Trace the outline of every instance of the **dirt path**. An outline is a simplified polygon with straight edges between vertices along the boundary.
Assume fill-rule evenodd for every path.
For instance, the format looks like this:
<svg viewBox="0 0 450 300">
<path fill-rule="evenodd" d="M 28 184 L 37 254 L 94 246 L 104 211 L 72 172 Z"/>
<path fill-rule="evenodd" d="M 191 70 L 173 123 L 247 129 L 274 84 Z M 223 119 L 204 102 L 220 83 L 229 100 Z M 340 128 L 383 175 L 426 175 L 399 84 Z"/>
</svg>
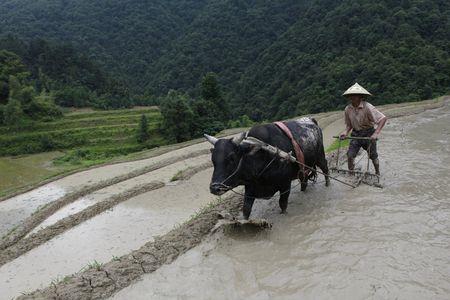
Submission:
<svg viewBox="0 0 450 300">
<path fill-rule="evenodd" d="M 64 269 L 64 264 L 68 263 L 66 258 L 71 256 L 66 254 L 64 259 L 65 246 L 69 245 L 68 241 L 73 241 L 82 236 L 88 231 L 92 231 L 95 227 L 103 222 L 108 222 L 114 229 L 108 232 L 108 239 L 98 245 L 98 250 L 102 247 L 107 247 L 112 243 L 111 238 L 114 230 L 119 230 L 120 234 L 114 238 L 121 240 L 128 241 L 130 240 L 126 237 L 131 234 L 131 231 L 119 229 L 113 225 L 117 223 L 121 226 L 126 226 L 127 222 L 133 223 L 133 226 L 139 226 L 139 220 L 135 220 L 129 215 L 125 218 L 126 222 L 119 222 L 120 218 L 124 217 L 124 215 L 113 215 L 108 212 L 104 213 L 93 218 L 89 214 L 90 221 L 85 222 L 83 218 L 79 223 L 75 222 L 71 223 L 67 222 L 73 215 L 77 219 L 78 214 L 94 203 L 87 200 L 88 204 L 81 204 L 82 209 L 66 210 L 65 212 L 62 210 L 53 211 L 40 219 L 39 223 L 50 216 L 55 216 L 59 215 L 59 217 L 54 217 L 53 221 L 49 219 L 43 223 L 43 228 L 49 230 L 41 232 L 43 235 L 37 239 L 38 243 L 32 242 L 32 240 L 28 240 L 33 246 L 30 248 L 26 240 L 22 240 L 17 248 L 19 252 L 12 251 L 15 255 L 0 253 L 0 257 L 4 256 L 9 257 L 6 261 L 14 257 L 21 251 L 25 252 L 38 245 L 36 249 L 14 260 L 0 268 L 0 278 L 4 274 L 18 274 L 13 276 L 19 280 L 13 285 L 15 289 L 20 288 L 20 276 L 31 277 L 25 274 L 32 274 L 31 269 L 37 270 L 40 266 L 36 265 L 30 269 L 26 264 L 37 259 L 49 251 L 60 241 L 62 241 L 60 250 L 64 253 L 60 258 L 59 266 Z M 189 155 L 189 153 L 206 153 L 211 146 L 206 143 L 201 143 L 163 154 L 160 156 L 139 161 L 123 163 L 114 165 L 101 167 L 87 171 L 81 172 L 86 174 L 75 174 L 54 182 L 56 187 L 64 189 L 57 194 L 56 191 L 59 190 L 55 187 L 48 188 L 57 195 L 52 198 L 54 200 L 46 200 L 50 203 L 62 195 L 64 196 L 68 189 L 72 189 L 73 192 L 79 191 L 79 187 L 87 182 L 93 185 L 98 184 L 102 181 L 98 180 L 104 176 L 112 180 L 119 174 L 128 174 L 159 163 L 165 160 L 167 161 L 178 157 L 179 160 L 184 155 Z M 170 191 L 176 191 L 176 186 L 167 186 L 163 189 L 160 189 L 147 193 L 141 195 L 124 202 L 115 208 L 112 212 L 116 211 L 120 212 L 127 204 L 132 202 L 131 200 L 145 197 L 145 199 L 158 199 L 158 197 L 163 197 L 169 194 L 165 201 L 168 201 L 166 207 L 170 216 L 170 209 L 181 205 L 183 208 L 183 197 L 192 202 L 184 203 L 188 205 L 185 209 L 194 209 L 194 211 L 212 201 L 211 195 L 207 196 L 207 188 L 205 194 L 195 196 L 197 191 L 190 189 L 185 189 L 188 187 L 179 188 L 177 192 L 170 194 Z M 136 248 L 145 241 L 151 241 L 154 236 L 158 234 L 162 234 L 164 239 L 164 234 L 178 222 L 181 222 L 187 218 L 186 214 L 179 214 L 178 221 L 168 219 L 167 217 L 157 218 L 157 214 L 151 215 L 157 220 L 151 224 L 162 230 L 152 231 L 143 231 L 150 235 L 139 238 L 132 246 Z M 324 132 L 326 145 L 332 141 L 328 138 L 335 134 L 343 128 L 339 128 L 342 122 L 341 117 L 343 113 L 337 112 L 321 114 L 316 116 L 321 126 L 325 126 Z M 393 116 L 411 113 L 415 113 L 442 105 L 442 102 L 431 101 L 398 106 L 387 106 L 385 111 L 389 110 L 389 115 Z M 204 175 L 197 177 L 199 180 L 196 186 L 198 190 L 207 185 L 210 178 L 210 173 L 200 172 Z M 104 289 L 108 291 L 105 295 L 109 294 L 125 286 L 117 283 L 111 291 L 111 286 L 105 287 L 99 286 L 98 291 Z M 78 270 L 82 267 L 83 263 L 78 260 L 69 268 L 71 272 L 66 272 L 63 274 L 69 274 Z M 49 272 L 46 278 L 42 279 L 37 286 L 31 283 L 30 288 L 42 286 L 52 277 L 55 273 Z M 64 232 L 73 226 L 66 227 L 68 224 L 81 224 L 76 227 L 66 232 L 58 238 L 53 238 L 58 234 Z M 145 211 L 145 214 L 149 214 L 153 210 L 157 213 L 163 212 L 154 206 L 149 208 L 150 210 Z M 106 254 L 110 257 L 103 256 L 102 262 L 108 261 L 112 255 L 122 255 L 120 251 L 115 254 Z M 26 201 L 17 200 L 15 196 L 11 202 L 11 205 L 25 203 Z M 73 277 L 74 283 L 81 278 L 85 277 L 83 272 Z M 79 197 L 73 197 L 71 201 L 74 205 L 77 201 L 81 201 Z M 70 284 L 72 279 L 65 278 L 64 284 Z M 112 189 L 117 185 L 124 180 L 111 184 Z M 11 245 L 20 240 L 23 235 L 21 233 L 21 237 L 16 239 Z M 93 192 L 89 192 L 83 196 L 89 197 Z M 91 260 L 86 256 L 84 264 Z M 130 247 L 125 247 L 122 253 L 127 253 L 125 249 L 130 249 Z M 45 263 L 52 261 L 50 256 L 48 260 L 44 260 Z M 96 292 L 93 294 L 97 298 L 100 294 Z M 59 231 L 60 225 L 66 229 Z M 215 216 L 214 218 L 207 222 L 215 222 Z M 126 213 L 129 214 L 130 210 L 126 208 Z M 55 286 L 59 287 L 64 283 L 60 283 Z M 17 295 L 17 291 L 13 291 L 13 295 Z M 0 203 L 0 214 L 2 207 L 2 203 Z M 142 224 L 150 220 L 143 218 L 145 220 Z M 110 262 L 104 266 L 108 268 Z M 130 280 L 124 279 L 128 284 Z M 39 224 L 33 224 L 33 228 Z M 37 235 L 41 231 L 35 231 Z M 105 250 L 104 253 L 112 253 Z M 60 273 L 56 273 L 57 279 Z M 190 184 L 191 180 L 185 182 Z M 116 260 L 110 263 L 117 263 Z M 49 289 L 45 289 L 47 294 Z M 120 190 L 117 191 L 120 196 Z M 157 192 L 161 190 L 162 194 Z M 31 234 L 29 238 L 34 237 Z M 127 272 L 123 270 L 119 270 L 122 272 Z M 118 280 L 121 280 L 118 274 Z M 129 177 L 134 178 L 139 176 Z M 47 234 L 50 230 L 50 235 Z M 147 180 L 151 181 L 149 177 Z M 168 253 L 170 257 L 170 250 Z M 123 266 L 127 265 L 125 262 Z M 40 191 L 46 191 L 45 189 Z M 97 191 L 101 191 L 99 188 Z M 201 217 L 200 219 L 204 221 Z M 12 247 L 9 251 L 13 249 Z M 89 285 L 89 290 L 91 290 Z"/>
</svg>

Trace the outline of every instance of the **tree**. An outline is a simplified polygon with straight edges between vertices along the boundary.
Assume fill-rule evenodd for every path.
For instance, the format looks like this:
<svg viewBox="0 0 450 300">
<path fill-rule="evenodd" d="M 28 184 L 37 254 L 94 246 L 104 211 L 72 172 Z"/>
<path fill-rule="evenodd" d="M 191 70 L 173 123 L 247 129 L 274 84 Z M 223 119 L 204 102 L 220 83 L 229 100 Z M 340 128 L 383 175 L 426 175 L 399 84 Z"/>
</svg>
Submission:
<svg viewBox="0 0 450 300">
<path fill-rule="evenodd" d="M 149 138 L 150 137 L 148 129 L 148 123 L 147 118 L 143 113 L 141 116 L 137 133 L 137 140 L 139 143 L 143 143 L 147 141 Z"/>
<path fill-rule="evenodd" d="M 194 114 L 194 136 L 199 136 L 205 133 L 213 135 L 225 128 L 230 116 L 229 108 L 222 96 L 219 86 L 216 74 L 211 72 L 205 75 L 202 80 L 200 85 L 201 87 L 201 98 L 192 102 L 192 107 Z"/>
<path fill-rule="evenodd" d="M 10 99 L 6 105 L 4 106 L 3 113 L 3 121 L 6 125 L 11 126 L 18 125 L 20 122 L 22 118 L 23 113 L 21 105 L 19 101 L 15 99 Z"/>
<path fill-rule="evenodd" d="M 190 139 L 193 135 L 193 127 L 194 115 L 191 108 L 188 103 L 188 97 L 184 94 L 171 90 L 164 99 L 162 99 L 160 106 L 160 110 L 163 117 L 162 128 L 168 138 L 180 142 Z"/>
<path fill-rule="evenodd" d="M 10 93 L 10 86 L 11 76 L 15 84 L 19 85 L 21 81 L 25 80 L 29 74 L 26 70 L 25 66 L 22 62 L 19 56 L 11 52 L 4 50 L 0 50 L 0 103 L 6 103 Z"/>
<path fill-rule="evenodd" d="M 220 121 L 225 122 L 229 120 L 229 108 L 227 104 L 224 100 L 222 96 L 216 74 L 212 72 L 208 72 L 203 78 L 201 84 L 201 98 L 206 102 L 210 103 L 208 112 L 207 113 L 213 116 L 214 119 Z"/>
</svg>

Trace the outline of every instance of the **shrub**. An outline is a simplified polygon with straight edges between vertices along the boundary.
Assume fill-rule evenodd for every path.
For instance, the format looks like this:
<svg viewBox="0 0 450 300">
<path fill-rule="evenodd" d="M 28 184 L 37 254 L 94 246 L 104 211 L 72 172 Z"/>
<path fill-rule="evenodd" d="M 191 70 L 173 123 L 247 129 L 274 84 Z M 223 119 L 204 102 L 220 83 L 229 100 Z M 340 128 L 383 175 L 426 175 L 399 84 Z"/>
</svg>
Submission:
<svg viewBox="0 0 450 300">
<path fill-rule="evenodd" d="M 147 118 L 143 113 L 142 115 L 139 124 L 138 130 L 137 133 L 137 140 L 139 143 L 143 143 L 148 140 L 150 136 L 149 134 L 148 127 L 148 123 Z"/>
<path fill-rule="evenodd" d="M 24 106 L 24 112 L 33 119 L 39 119 L 47 121 L 52 120 L 56 118 L 62 117 L 62 111 L 54 103 L 53 97 L 47 94 L 43 93 L 30 102 L 25 108 Z"/>
<path fill-rule="evenodd" d="M 23 113 L 21 105 L 19 101 L 11 98 L 5 106 L 3 112 L 3 122 L 7 125 L 11 126 L 18 125 L 20 122 L 23 115 Z"/>
</svg>

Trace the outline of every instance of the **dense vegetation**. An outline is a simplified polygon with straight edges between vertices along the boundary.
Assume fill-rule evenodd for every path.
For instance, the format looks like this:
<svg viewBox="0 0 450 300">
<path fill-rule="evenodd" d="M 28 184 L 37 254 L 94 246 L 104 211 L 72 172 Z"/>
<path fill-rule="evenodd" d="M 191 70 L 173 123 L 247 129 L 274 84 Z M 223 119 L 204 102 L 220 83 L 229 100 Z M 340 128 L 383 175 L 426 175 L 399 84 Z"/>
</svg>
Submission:
<svg viewBox="0 0 450 300">
<path fill-rule="evenodd" d="M 162 98 L 160 107 L 163 118 L 162 129 L 166 134 L 166 136 L 176 142 L 179 142 L 201 136 L 205 133 L 213 135 L 228 127 L 243 127 L 252 125 L 252 121 L 248 117 L 244 116 L 234 121 L 230 121 L 230 109 L 228 105 L 224 100 L 220 86 L 215 73 L 210 72 L 202 79 L 200 89 L 200 97 L 192 98 L 188 95 L 173 90 L 169 91 L 166 97 Z"/>
<path fill-rule="evenodd" d="M 174 1 L 160 0 L 145 1 L 141 0 L 117 0 L 101 1 L 81 0 L 73 1 L 51 0 L 36 1 L 20 0 L 1 0 L 0 5 L 0 35 L 10 33 L 28 39 L 43 38 L 48 40 L 72 43 L 89 56 L 114 72 L 115 76 L 128 79 L 128 83 L 143 92 L 151 72 L 149 68 L 168 47 L 173 40 L 184 34 L 186 28 L 206 4 L 208 0 L 178 0 Z"/>
<path fill-rule="evenodd" d="M 0 125 L 13 126 L 23 125 L 23 122 L 33 119 L 50 119 L 59 117 L 63 114 L 54 103 L 53 97 L 44 91 L 38 94 L 36 90 L 30 83 L 28 79 L 29 75 L 26 68 L 22 63 L 21 59 L 16 54 L 4 50 L 0 50 Z"/>
<path fill-rule="evenodd" d="M 209 71 L 216 72 L 223 87 L 223 99 L 228 102 L 233 116 L 249 115 L 254 120 L 281 118 L 302 113 L 322 111 L 342 106 L 344 102 L 340 96 L 341 92 L 356 80 L 375 94 L 374 103 L 384 103 L 427 98 L 450 91 L 450 2 L 441 0 L 383 0 L 379 1 L 359 0 L 284 0 L 276 1 L 262 0 L 176 0 L 172 1 L 154 0 L 69 1 L 55 0 L 30 1 L 26 0 L 5 0 L 0 3 L 0 34 L 14 33 L 28 40 L 41 38 L 62 42 L 70 42 L 118 78 L 126 80 L 135 101 L 165 97 L 171 88 L 194 98 L 201 96 L 200 80 Z"/>
<path fill-rule="evenodd" d="M 9 35 L 0 39 L 0 48 L 4 54 L 8 53 L 15 56 L 14 62 L 9 58 L 9 63 L 4 59 L 0 62 L 1 74 L 0 83 L 3 88 L 0 94 L 0 103 L 5 103 L 9 95 L 9 84 L 10 76 L 16 77 L 24 84 L 32 86 L 37 93 L 50 92 L 56 104 L 61 106 L 76 107 L 118 108 L 128 107 L 132 105 L 128 92 L 128 88 L 104 72 L 98 65 L 85 55 L 76 50 L 68 44 L 59 44 L 51 43 L 41 39 L 37 39 L 26 42 Z"/>
<path fill-rule="evenodd" d="M 269 117 L 281 118 L 298 114 L 328 110 L 344 105 L 341 94 L 356 79 L 375 95 L 372 101 L 377 104 L 425 99 L 450 92 L 450 2 L 437 0 L 371 1 L 367 0 L 353 1 L 334 1 L 318 0 L 312 2 L 310 7 L 288 31 L 262 53 L 242 77 L 234 93 L 237 107 L 257 119 Z"/>
<path fill-rule="evenodd" d="M 0 127 L 0 156 L 43 152 L 57 150 L 65 150 L 65 155 L 58 159 L 58 163 L 82 164 L 89 164 L 93 162 L 100 162 L 119 155 L 123 155 L 145 149 L 167 144 L 167 140 L 160 132 L 160 126 L 162 119 L 160 112 L 156 109 L 144 109 L 122 110 L 77 113 L 70 113 L 59 119 L 48 122 L 35 122 L 29 126 L 23 126 L 18 128 L 10 127 Z M 147 123 L 144 128 L 137 126 L 144 117 Z M 141 129 L 146 132 L 143 140 Z"/>
</svg>

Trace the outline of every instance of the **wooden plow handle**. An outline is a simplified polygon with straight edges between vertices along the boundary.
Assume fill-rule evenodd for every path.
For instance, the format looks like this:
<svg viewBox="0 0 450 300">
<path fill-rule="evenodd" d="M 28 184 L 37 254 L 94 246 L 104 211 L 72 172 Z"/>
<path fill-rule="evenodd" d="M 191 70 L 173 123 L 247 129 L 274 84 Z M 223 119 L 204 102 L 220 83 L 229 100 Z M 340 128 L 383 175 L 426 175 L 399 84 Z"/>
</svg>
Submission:
<svg viewBox="0 0 450 300">
<path fill-rule="evenodd" d="M 371 138 L 369 137 L 356 137 L 348 136 L 343 139 L 356 140 L 371 140 Z M 338 136 L 333 136 L 333 138 L 340 139 L 340 137 Z M 377 138 L 376 140 L 378 140 Z"/>
</svg>

